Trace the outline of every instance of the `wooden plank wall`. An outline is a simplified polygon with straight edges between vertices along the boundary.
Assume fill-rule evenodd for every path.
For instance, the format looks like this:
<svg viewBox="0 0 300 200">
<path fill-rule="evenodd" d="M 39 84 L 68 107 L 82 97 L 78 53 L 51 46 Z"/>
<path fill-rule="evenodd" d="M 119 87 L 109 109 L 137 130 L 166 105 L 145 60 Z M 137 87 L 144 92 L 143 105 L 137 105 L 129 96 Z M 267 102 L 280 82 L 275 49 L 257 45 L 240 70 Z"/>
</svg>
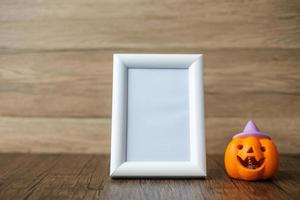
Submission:
<svg viewBox="0 0 300 200">
<path fill-rule="evenodd" d="M 112 53 L 117 52 L 182 53 L 203 53 L 205 66 L 205 85 L 207 148 L 208 153 L 222 153 L 232 134 L 241 131 L 247 119 L 254 119 L 262 130 L 271 135 L 281 153 L 300 153 L 300 16 L 300 2 L 296 0 L 263 0 L 259 1 L 243 0 L 193 0 L 189 1 L 181 0 L 53 0 L 49 1 L 43 0 L 22 1 L 18 0 L 1 0 L 0 5 L 0 152 L 30 152 L 105 153 L 109 152 L 110 134 L 112 67 Z"/>
</svg>

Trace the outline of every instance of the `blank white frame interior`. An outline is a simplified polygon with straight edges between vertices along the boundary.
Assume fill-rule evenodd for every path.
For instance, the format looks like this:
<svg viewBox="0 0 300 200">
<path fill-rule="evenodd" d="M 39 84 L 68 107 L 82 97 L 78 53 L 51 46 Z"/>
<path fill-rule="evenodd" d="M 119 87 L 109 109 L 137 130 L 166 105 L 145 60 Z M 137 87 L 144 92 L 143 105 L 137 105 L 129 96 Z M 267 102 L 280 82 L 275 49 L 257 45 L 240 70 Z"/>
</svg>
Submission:
<svg viewBox="0 0 300 200">
<path fill-rule="evenodd" d="M 202 59 L 202 54 L 113 54 L 113 89 L 112 112 L 111 159 L 110 166 L 110 173 L 111 177 L 206 177 L 206 160 L 205 139 L 204 106 L 203 72 Z M 156 160 L 133 160 L 127 159 L 127 147 L 128 127 L 128 97 L 128 90 L 129 77 L 128 73 L 129 69 L 137 69 L 174 70 L 183 69 L 188 70 L 187 74 L 188 78 L 187 85 L 188 111 L 188 129 L 187 133 L 189 137 L 189 141 L 188 146 L 189 150 L 188 159 L 184 160 L 164 160 L 160 159 Z M 135 93 L 135 96 L 140 95 Z"/>
</svg>

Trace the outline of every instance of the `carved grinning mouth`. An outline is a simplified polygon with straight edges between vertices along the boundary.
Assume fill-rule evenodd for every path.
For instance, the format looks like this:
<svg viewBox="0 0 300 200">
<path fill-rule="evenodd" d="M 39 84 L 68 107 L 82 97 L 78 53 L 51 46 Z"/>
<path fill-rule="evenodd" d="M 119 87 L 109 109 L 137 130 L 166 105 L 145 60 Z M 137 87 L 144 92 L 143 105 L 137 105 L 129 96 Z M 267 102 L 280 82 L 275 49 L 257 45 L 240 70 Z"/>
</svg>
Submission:
<svg viewBox="0 0 300 200">
<path fill-rule="evenodd" d="M 254 158 L 256 157 L 249 156 L 244 159 L 246 160 L 244 160 L 238 156 L 237 157 L 237 158 L 241 164 L 245 167 L 249 169 L 256 169 L 260 167 L 260 165 L 261 167 L 264 161 L 264 158 L 262 158 L 262 159 L 258 161 Z"/>
</svg>

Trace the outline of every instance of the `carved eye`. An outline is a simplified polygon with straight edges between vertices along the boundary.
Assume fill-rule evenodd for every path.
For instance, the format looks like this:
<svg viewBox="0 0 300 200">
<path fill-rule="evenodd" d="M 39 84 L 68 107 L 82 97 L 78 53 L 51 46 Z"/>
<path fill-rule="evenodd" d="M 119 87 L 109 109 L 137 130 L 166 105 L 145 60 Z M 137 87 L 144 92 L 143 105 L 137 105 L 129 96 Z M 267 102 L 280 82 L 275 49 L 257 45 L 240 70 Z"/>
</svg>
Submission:
<svg viewBox="0 0 300 200">
<path fill-rule="evenodd" d="M 240 150 L 243 148 L 243 145 L 240 144 L 236 147 Z"/>
<path fill-rule="evenodd" d="M 266 148 L 265 150 L 265 147 L 262 146 L 261 149 L 262 152 L 265 152 Z"/>
</svg>

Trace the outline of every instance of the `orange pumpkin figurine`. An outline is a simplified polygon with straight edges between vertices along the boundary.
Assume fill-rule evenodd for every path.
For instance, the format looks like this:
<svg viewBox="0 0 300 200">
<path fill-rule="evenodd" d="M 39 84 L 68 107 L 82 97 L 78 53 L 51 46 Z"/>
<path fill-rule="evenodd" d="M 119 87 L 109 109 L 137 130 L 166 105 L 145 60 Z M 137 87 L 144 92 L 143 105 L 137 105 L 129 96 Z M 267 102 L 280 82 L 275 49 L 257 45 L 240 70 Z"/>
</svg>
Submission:
<svg viewBox="0 0 300 200">
<path fill-rule="evenodd" d="M 238 134 L 234 135 L 232 141 L 228 145 L 225 152 L 225 168 L 229 176 L 233 178 L 238 179 L 252 181 L 264 179 L 270 179 L 277 171 L 279 162 L 279 158 L 278 153 L 276 147 L 269 136 L 265 134 L 261 133 L 253 121 L 249 121 L 246 126 L 243 132 Z"/>
</svg>

